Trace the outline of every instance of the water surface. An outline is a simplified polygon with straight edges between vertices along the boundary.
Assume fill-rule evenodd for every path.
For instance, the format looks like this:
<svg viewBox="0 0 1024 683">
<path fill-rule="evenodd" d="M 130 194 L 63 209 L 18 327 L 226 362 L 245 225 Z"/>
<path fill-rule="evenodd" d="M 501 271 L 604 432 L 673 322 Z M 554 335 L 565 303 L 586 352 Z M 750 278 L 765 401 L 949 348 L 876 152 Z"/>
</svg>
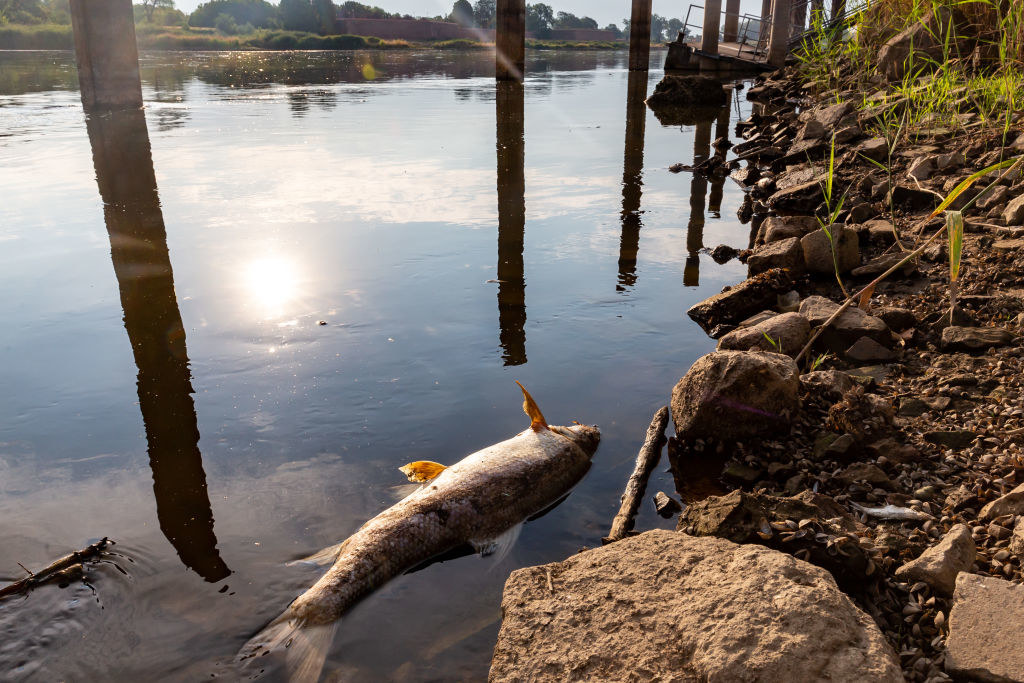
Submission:
<svg viewBox="0 0 1024 683">
<path fill-rule="evenodd" d="M 85 120 L 70 53 L 0 52 L 0 385 L 0 579 L 12 579 L 105 535 L 117 540 L 114 562 L 91 569 L 88 585 L 51 586 L 0 604 L 0 673 L 15 680 L 233 678 L 224 661 L 319 576 L 319 569 L 284 564 L 338 541 L 393 501 L 402 463 L 422 459 L 449 463 L 526 427 L 515 379 L 527 385 L 552 423 L 599 423 L 604 437 L 590 474 L 562 506 L 526 527 L 511 554 L 501 562 L 473 557 L 439 563 L 390 583 L 344 618 L 326 667 L 332 680 L 479 680 L 485 676 L 499 624 L 501 588 L 509 572 L 597 545 L 606 533 L 648 422 L 690 363 L 714 344 L 684 314 L 690 305 L 742 277 L 741 265 L 718 266 L 700 250 L 723 242 L 743 249 L 749 232 L 735 217 L 742 195 L 735 186 L 668 173 L 667 166 L 706 155 L 746 103 L 696 126 L 661 126 L 642 101 L 661 73 L 629 77 L 624 52 L 530 53 L 526 85 L 495 87 L 488 54 L 400 51 L 363 53 L 156 53 L 142 55 L 145 111 Z M 649 490 L 673 490 L 662 464 Z M 663 525 L 647 502 L 638 527 Z"/>
</svg>

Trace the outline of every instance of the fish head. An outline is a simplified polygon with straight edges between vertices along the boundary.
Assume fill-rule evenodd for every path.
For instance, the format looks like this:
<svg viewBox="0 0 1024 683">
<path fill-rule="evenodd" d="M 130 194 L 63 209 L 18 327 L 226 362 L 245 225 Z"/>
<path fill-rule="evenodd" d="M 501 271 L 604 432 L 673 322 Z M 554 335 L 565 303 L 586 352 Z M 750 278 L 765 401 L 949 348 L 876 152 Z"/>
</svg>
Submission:
<svg viewBox="0 0 1024 683">
<path fill-rule="evenodd" d="M 579 424 L 561 428 L 565 431 L 562 433 L 579 446 L 585 452 L 587 456 L 592 458 L 598 447 L 601 438 L 600 429 L 596 426 Z"/>
</svg>

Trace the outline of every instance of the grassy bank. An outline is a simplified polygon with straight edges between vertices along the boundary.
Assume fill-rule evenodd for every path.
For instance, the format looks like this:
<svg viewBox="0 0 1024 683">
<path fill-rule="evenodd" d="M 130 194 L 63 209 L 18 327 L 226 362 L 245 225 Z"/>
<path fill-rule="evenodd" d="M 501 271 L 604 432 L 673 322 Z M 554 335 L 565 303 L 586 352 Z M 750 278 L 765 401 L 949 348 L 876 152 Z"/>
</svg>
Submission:
<svg viewBox="0 0 1024 683">
<path fill-rule="evenodd" d="M 351 35 L 334 35 L 324 36 L 309 33 L 277 30 L 261 30 L 239 35 L 226 35 L 213 29 L 154 26 L 142 24 L 136 28 L 138 45 L 142 49 L 173 50 L 339 50 L 398 49 L 416 47 L 439 49 L 488 49 L 489 44 L 468 40 L 450 40 L 420 43 Z M 0 49 L 54 49 L 71 50 L 74 46 L 71 25 L 11 25 L 0 26 Z M 526 45 L 532 49 L 594 49 L 611 50 L 625 48 L 625 43 L 603 42 L 580 42 L 529 40 Z"/>
</svg>

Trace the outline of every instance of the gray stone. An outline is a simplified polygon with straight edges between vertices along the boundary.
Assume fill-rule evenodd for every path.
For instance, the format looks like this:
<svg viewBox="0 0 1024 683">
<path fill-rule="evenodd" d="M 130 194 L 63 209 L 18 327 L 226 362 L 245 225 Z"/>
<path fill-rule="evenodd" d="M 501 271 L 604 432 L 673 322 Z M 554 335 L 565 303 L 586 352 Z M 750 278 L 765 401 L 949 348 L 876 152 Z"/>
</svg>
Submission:
<svg viewBox="0 0 1024 683">
<path fill-rule="evenodd" d="M 1021 225 L 1024 221 L 1024 193 L 1009 201 L 1002 213 L 1002 216 L 1007 225 Z"/>
<path fill-rule="evenodd" d="M 795 273 L 801 273 L 804 268 L 804 259 L 800 239 L 795 236 L 787 239 L 770 243 L 756 247 L 747 260 L 748 274 L 753 276 L 774 268 L 785 268 Z"/>
<path fill-rule="evenodd" d="M 786 313 L 773 316 L 757 324 L 747 327 L 742 327 L 727 334 L 719 340 L 717 348 L 721 350 L 748 350 L 757 349 L 782 353 L 788 355 L 795 355 L 804 347 L 810 335 L 810 326 L 806 318 L 797 313 Z"/>
<path fill-rule="evenodd" d="M 736 326 L 739 328 L 751 327 L 778 315 L 777 311 L 765 310 L 741 322 Z"/>
<path fill-rule="evenodd" d="M 863 228 L 866 232 L 869 240 L 880 244 L 887 245 L 894 243 L 895 239 L 892 222 L 884 219 L 875 219 L 863 224 Z"/>
<path fill-rule="evenodd" d="M 947 171 L 959 169 L 966 164 L 966 159 L 963 153 L 959 152 L 951 152 L 949 153 L 939 154 L 934 157 L 937 170 L 942 171 Z"/>
<path fill-rule="evenodd" d="M 839 224 L 832 224 L 827 233 L 823 228 L 806 235 L 800 240 L 803 251 L 804 264 L 809 272 L 823 274 L 833 274 L 838 266 L 839 273 L 845 273 L 860 265 L 860 255 L 859 244 L 856 232 Z"/>
<path fill-rule="evenodd" d="M 907 172 L 907 176 L 920 181 L 928 180 L 937 169 L 934 157 L 928 156 L 924 156 L 916 159 L 910 166 Z"/>
<path fill-rule="evenodd" d="M 859 144 L 856 148 L 857 153 L 864 157 L 875 161 L 882 162 L 887 161 L 889 152 L 888 143 L 884 138 L 872 138 Z"/>
<path fill-rule="evenodd" d="M 1024 586 L 993 577 L 962 573 L 957 578 L 948 623 L 949 632 L 946 641 L 945 670 L 957 679 L 992 682 L 1024 682 L 1024 648 L 1019 647 L 1021 640 L 1021 626 L 1024 622 Z"/>
<path fill-rule="evenodd" d="M 776 269 L 762 273 L 705 300 L 696 304 L 687 311 L 687 315 L 696 322 L 707 332 L 722 324 L 734 325 L 763 310 L 772 308 L 775 304 L 778 294 L 790 291 L 793 287 L 793 276 L 785 269 Z"/>
<path fill-rule="evenodd" d="M 996 240 L 992 245 L 992 249 L 999 252 L 1017 252 L 1024 251 L 1024 238 L 1013 238 L 1011 239 L 1004 239 Z"/>
<path fill-rule="evenodd" d="M 984 506 L 979 514 L 979 520 L 988 521 L 1008 514 L 1019 515 L 1024 515 L 1024 484 L 1021 484 L 1008 493 L 991 502 Z"/>
<path fill-rule="evenodd" d="M 770 217 L 765 220 L 759 231 L 758 241 L 762 243 L 770 243 L 794 237 L 802 237 L 808 233 L 819 228 L 817 220 L 811 216 L 790 216 L 788 217 Z"/>
<path fill-rule="evenodd" d="M 891 254 L 884 254 L 873 259 L 867 263 L 852 270 L 851 275 L 855 277 L 874 277 L 882 274 L 898 264 L 906 258 L 906 255 L 901 253 L 893 253 Z M 915 267 L 914 259 L 910 259 L 896 272 L 901 272 L 905 274 L 912 272 Z"/>
<path fill-rule="evenodd" d="M 799 370 L 793 360 L 781 354 L 737 351 L 716 351 L 697 360 L 672 391 L 671 410 L 677 436 L 681 438 L 712 438 L 736 440 L 788 432 L 791 420 L 798 409 Z"/>
<path fill-rule="evenodd" d="M 814 122 L 823 129 L 820 137 L 824 138 L 831 134 L 831 131 L 856 121 L 855 117 L 850 116 L 855 113 L 856 108 L 852 102 L 846 101 L 823 107 L 816 107 L 801 113 L 799 120 L 806 123 Z"/>
<path fill-rule="evenodd" d="M 653 498 L 657 514 L 664 518 L 670 518 L 682 509 L 680 503 L 660 490 Z"/>
<path fill-rule="evenodd" d="M 943 53 L 943 38 L 952 19 L 952 14 L 948 8 L 942 6 L 935 12 L 929 12 L 918 21 L 885 43 L 879 51 L 876 60 L 876 70 L 891 82 L 901 80 L 908 69 L 931 62 L 941 61 Z"/>
<path fill-rule="evenodd" d="M 1018 519 L 1009 543 L 1009 549 L 1020 561 L 1024 561 L 1024 516 Z"/>
<path fill-rule="evenodd" d="M 898 660 L 872 619 L 858 608 L 841 592 L 828 572 L 780 552 L 756 545 L 737 545 L 721 538 L 701 537 L 657 529 L 573 556 L 561 562 L 514 571 L 506 583 L 501 605 L 503 618 L 489 673 L 491 683 L 518 681 L 691 681 L 809 681 L 813 680 L 903 682 Z"/>
<path fill-rule="evenodd" d="M 908 309 L 896 307 L 883 307 L 876 310 L 876 314 L 890 329 L 900 331 L 915 327 L 917 321 L 913 312 Z"/>
<path fill-rule="evenodd" d="M 964 449 L 971 445 L 978 436 L 975 432 L 967 430 L 950 430 L 948 431 L 932 431 L 924 433 L 924 438 L 927 442 L 947 448 L 947 449 L 960 450 Z"/>
<path fill-rule="evenodd" d="M 858 307 L 850 306 L 822 333 L 821 338 L 826 345 L 838 351 L 844 351 L 861 337 L 866 336 L 884 345 L 891 341 L 891 332 L 882 320 L 866 313 Z M 807 318 L 813 328 L 822 325 L 835 313 L 839 305 L 821 296 L 814 295 L 804 299 L 801 303 L 799 312 Z"/>
<path fill-rule="evenodd" d="M 968 352 L 983 351 L 989 348 L 1005 346 L 1010 344 L 1013 340 L 1013 335 L 1006 330 L 998 328 L 984 328 L 949 326 L 942 330 L 941 345 L 942 349 L 950 351 L 963 351 Z"/>
<path fill-rule="evenodd" d="M 776 211 L 809 214 L 814 212 L 823 202 L 822 186 L 826 178 L 822 177 L 814 180 L 781 190 L 772 195 L 767 201 L 768 206 Z M 842 193 L 843 188 L 838 188 L 837 192 Z"/>
<path fill-rule="evenodd" d="M 979 209 L 986 212 L 998 207 L 1004 207 L 1010 199 L 1010 193 L 1009 188 L 999 185 L 981 194 L 979 199 L 977 200 L 976 205 Z"/>
<path fill-rule="evenodd" d="M 845 352 L 845 357 L 850 360 L 859 363 L 867 363 L 888 362 L 896 359 L 896 354 L 891 350 L 883 346 L 869 337 L 861 337 L 849 348 Z"/>
<path fill-rule="evenodd" d="M 959 573 L 969 570 L 975 561 L 976 547 L 969 527 L 963 524 L 957 524 L 935 545 L 925 550 L 920 556 L 898 568 L 894 574 L 897 579 L 911 583 L 919 581 L 925 582 L 940 594 L 947 597 L 953 594 L 956 578 Z"/>
<path fill-rule="evenodd" d="M 798 292 L 792 289 L 791 291 L 777 296 L 777 308 L 779 312 L 796 312 L 798 311 L 801 298 Z"/>
<path fill-rule="evenodd" d="M 800 377 L 801 386 L 808 391 L 819 392 L 832 399 L 837 400 L 855 386 L 855 382 L 847 373 L 833 369 L 828 370 L 818 370 L 806 373 Z"/>
</svg>

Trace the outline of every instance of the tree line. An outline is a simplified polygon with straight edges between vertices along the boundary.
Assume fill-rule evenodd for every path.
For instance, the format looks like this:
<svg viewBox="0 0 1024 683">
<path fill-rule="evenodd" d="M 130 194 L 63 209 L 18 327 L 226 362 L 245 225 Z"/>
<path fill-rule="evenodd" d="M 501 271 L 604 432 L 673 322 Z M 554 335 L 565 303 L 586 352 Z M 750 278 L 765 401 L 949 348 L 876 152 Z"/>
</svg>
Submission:
<svg viewBox="0 0 1024 683">
<path fill-rule="evenodd" d="M 136 21 L 168 26 L 172 25 L 215 28 L 228 35 L 249 33 L 257 29 L 280 29 L 325 34 L 335 33 L 335 18 L 405 19 L 424 19 L 454 22 L 466 27 L 487 29 L 495 26 L 496 0 L 456 0 L 449 14 L 430 17 L 415 17 L 389 12 L 381 8 L 350 0 L 338 5 L 330 0 L 282 0 L 277 4 L 262 0 L 207 0 L 188 16 L 176 9 L 173 0 L 143 0 L 134 5 Z M 70 24 L 69 0 L 0 0 L 0 24 Z M 598 22 L 592 18 L 554 10 L 549 4 L 527 4 L 527 31 L 541 38 L 547 38 L 555 29 L 599 29 Z M 651 41 L 660 42 L 674 39 L 683 26 L 682 21 L 654 15 L 652 19 Z M 624 30 L 613 23 L 603 27 L 620 37 L 629 32 L 629 20 L 623 20 Z"/>
</svg>

